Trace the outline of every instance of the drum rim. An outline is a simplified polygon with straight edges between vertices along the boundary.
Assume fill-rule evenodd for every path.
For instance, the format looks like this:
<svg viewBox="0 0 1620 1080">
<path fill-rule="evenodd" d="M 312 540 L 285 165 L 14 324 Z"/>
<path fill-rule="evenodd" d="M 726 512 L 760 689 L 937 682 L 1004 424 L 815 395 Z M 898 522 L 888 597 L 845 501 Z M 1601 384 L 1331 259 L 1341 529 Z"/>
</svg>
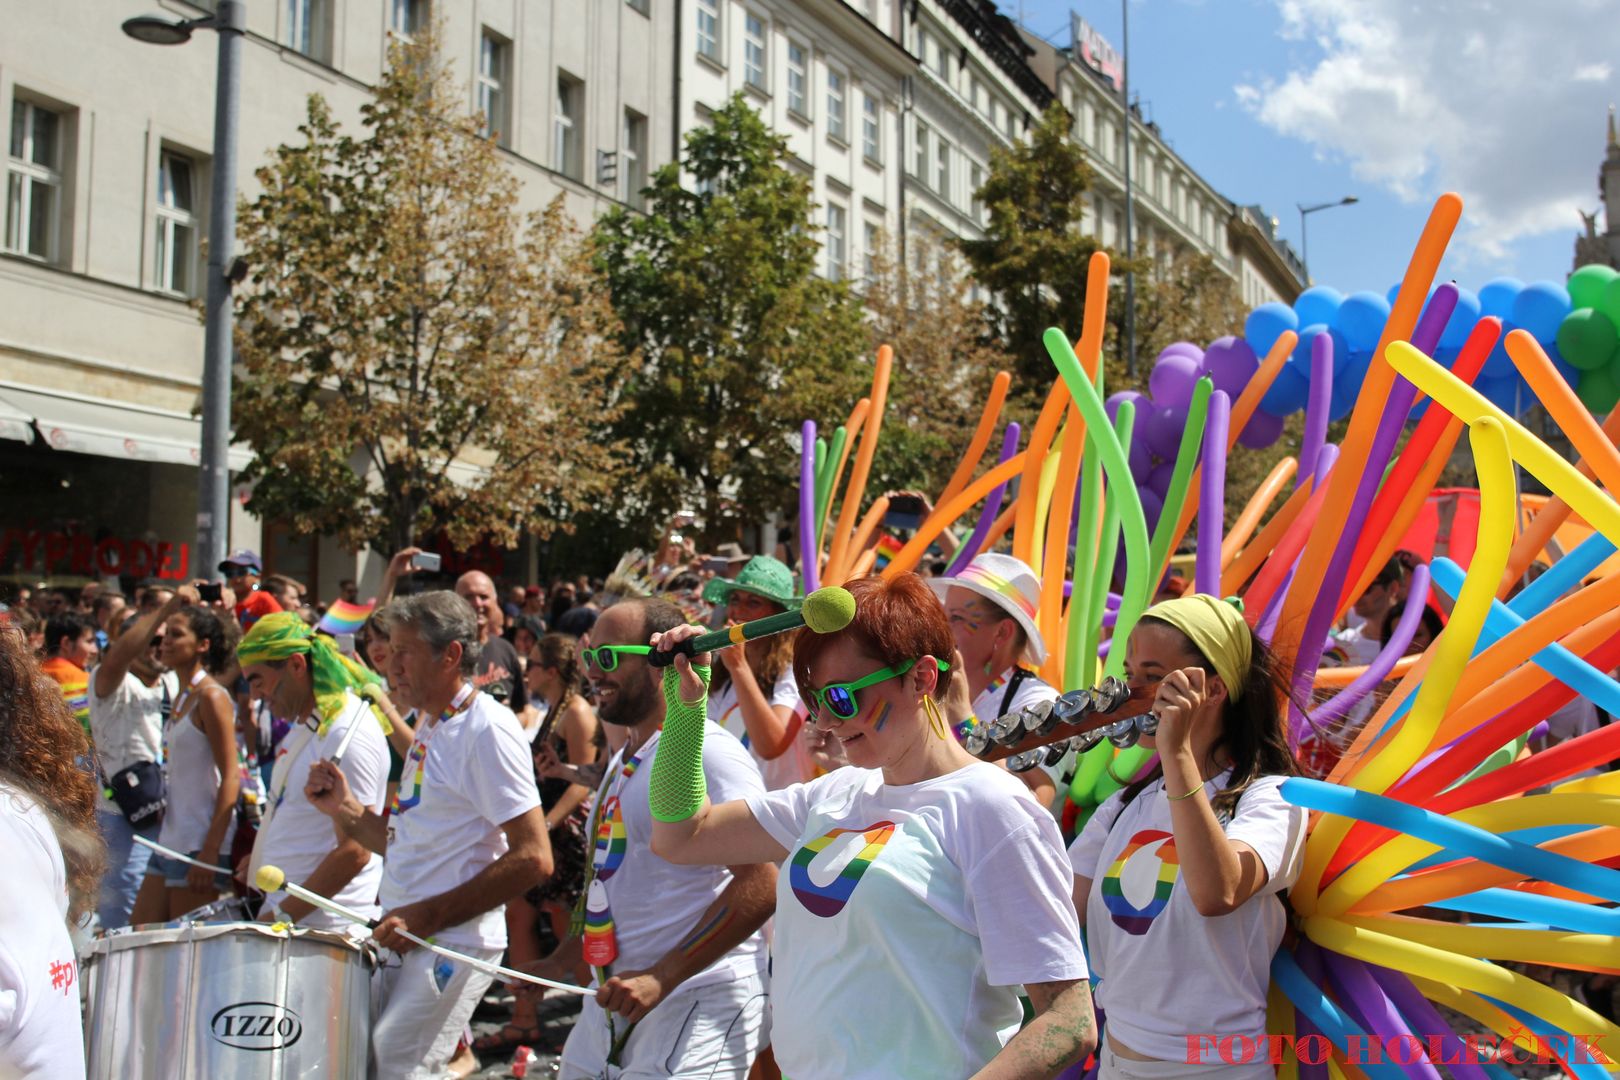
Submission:
<svg viewBox="0 0 1620 1080">
<path fill-rule="evenodd" d="M 198 943 L 221 937 L 247 933 L 276 941 L 307 940 L 314 944 L 327 946 L 365 957 L 375 950 L 368 948 L 365 940 L 331 930 L 290 926 L 253 921 L 224 923 L 199 923 L 176 927 L 159 924 L 141 924 L 146 929 L 135 928 L 97 937 L 90 943 L 91 956 L 105 956 L 138 948 L 162 945 Z"/>
</svg>

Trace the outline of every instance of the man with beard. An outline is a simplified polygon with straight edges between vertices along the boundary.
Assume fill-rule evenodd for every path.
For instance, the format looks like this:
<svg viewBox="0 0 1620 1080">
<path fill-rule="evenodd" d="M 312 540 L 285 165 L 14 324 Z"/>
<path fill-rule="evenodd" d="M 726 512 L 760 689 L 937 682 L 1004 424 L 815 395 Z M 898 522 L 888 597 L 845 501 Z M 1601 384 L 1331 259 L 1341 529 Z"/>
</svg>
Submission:
<svg viewBox="0 0 1620 1080">
<path fill-rule="evenodd" d="M 464 573 L 456 582 L 455 592 L 472 607 L 477 623 L 479 655 L 473 678 L 474 685 L 507 707 L 521 719 L 528 707 L 527 692 L 518 656 L 513 646 L 500 635 L 501 611 L 495 585 L 487 574 L 477 570 Z"/>
<path fill-rule="evenodd" d="M 774 911 L 775 866 L 769 863 L 716 867 L 676 866 L 652 854 L 648 782 L 666 708 L 659 673 L 646 662 L 649 639 L 686 621 L 679 609 L 664 600 L 627 601 L 605 609 L 595 626 L 586 664 L 602 720 L 626 730 L 625 746 L 610 762 L 597 794 L 591 834 L 596 844 L 576 934 L 531 969 L 549 978 L 566 979 L 583 958 L 596 972 L 597 994 L 588 1001 L 564 1049 L 561 1078 L 571 1080 L 600 1076 L 610 1064 L 629 1076 L 742 1078 L 768 1038 L 764 976 L 766 957 L 759 929 Z M 718 799 L 764 794 L 758 767 L 737 739 L 710 721 L 701 755 L 709 792 Z"/>
<path fill-rule="evenodd" d="M 97 823 L 107 844 L 108 860 L 98 902 L 98 915 L 103 931 L 125 927 L 150 857 L 150 849 L 133 841 L 136 833 L 155 841 L 162 820 L 164 791 L 160 761 L 164 725 L 178 692 L 178 681 L 156 658 L 164 631 L 161 607 L 127 619 L 90 677 L 89 718 L 104 795 L 97 809 Z"/>
</svg>

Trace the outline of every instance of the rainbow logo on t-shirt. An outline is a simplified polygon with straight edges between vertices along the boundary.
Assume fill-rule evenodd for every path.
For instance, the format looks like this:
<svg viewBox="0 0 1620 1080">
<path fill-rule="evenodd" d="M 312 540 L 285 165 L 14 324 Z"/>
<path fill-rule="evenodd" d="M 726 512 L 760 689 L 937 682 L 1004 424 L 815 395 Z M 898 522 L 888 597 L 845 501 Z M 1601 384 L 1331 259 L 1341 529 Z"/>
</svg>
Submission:
<svg viewBox="0 0 1620 1080">
<path fill-rule="evenodd" d="M 1101 894 L 1114 923 L 1127 933 L 1140 936 L 1149 930 L 1154 919 L 1168 904 L 1180 868 L 1173 835 L 1166 831 L 1147 829 L 1134 835 L 1108 869 L 1101 882 Z M 1125 896 L 1121 881 L 1126 866 L 1140 852 L 1143 858 L 1156 857 L 1159 861 L 1156 884 L 1151 897 L 1143 907 L 1137 907 Z M 1156 852 L 1150 850 L 1157 844 Z"/>
<path fill-rule="evenodd" d="M 401 779 L 389 808 L 390 816 L 396 816 L 415 807 L 420 802 L 425 772 L 425 754 L 422 741 L 416 741 L 408 752 L 401 775 Z"/>
<path fill-rule="evenodd" d="M 808 912 L 828 919 L 838 914 L 848 902 L 856 885 L 892 837 L 895 827 L 893 822 L 883 821 L 863 829 L 853 830 L 835 828 L 825 835 L 806 844 L 793 855 L 790 867 L 790 884 L 795 896 Z"/>
<path fill-rule="evenodd" d="M 612 877 L 624 860 L 627 847 L 627 835 L 621 805 L 617 796 L 612 796 L 605 805 L 595 840 L 594 860 L 597 877 L 604 881 Z"/>
</svg>

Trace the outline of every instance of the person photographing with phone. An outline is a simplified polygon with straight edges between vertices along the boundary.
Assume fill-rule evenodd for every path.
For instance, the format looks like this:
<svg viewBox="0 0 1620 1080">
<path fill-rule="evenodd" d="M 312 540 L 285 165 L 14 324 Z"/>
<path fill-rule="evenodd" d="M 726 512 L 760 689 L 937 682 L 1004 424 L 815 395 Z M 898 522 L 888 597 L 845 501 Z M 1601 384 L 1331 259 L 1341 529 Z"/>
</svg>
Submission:
<svg viewBox="0 0 1620 1080">
<path fill-rule="evenodd" d="M 261 617 L 281 611 L 282 607 L 271 594 L 261 589 L 262 562 L 258 554 L 250 549 L 238 549 L 217 565 L 218 569 L 225 577 L 227 585 L 233 597 L 234 614 L 242 631 L 246 633 Z M 206 603 L 216 600 L 218 596 L 201 596 Z"/>
</svg>

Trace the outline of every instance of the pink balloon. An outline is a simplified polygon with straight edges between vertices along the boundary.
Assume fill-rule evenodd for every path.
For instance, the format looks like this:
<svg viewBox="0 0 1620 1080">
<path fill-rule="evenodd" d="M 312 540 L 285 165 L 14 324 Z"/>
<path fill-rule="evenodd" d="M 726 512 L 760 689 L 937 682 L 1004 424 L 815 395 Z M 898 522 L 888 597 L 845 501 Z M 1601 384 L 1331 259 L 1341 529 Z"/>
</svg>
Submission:
<svg viewBox="0 0 1620 1080">
<path fill-rule="evenodd" d="M 1257 409 L 1239 436 L 1237 441 L 1244 447 L 1257 450 L 1267 448 L 1274 444 L 1283 433 L 1285 420 Z"/>
<path fill-rule="evenodd" d="M 1167 407 L 1185 411 L 1190 404 L 1196 382 L 1204 374 L 1201 356 L 1196 358 L 1185 353 L 1172 353 L 1167 349 L 1157 360 L 1149 379 L 1150 394 L 1155 405 L 1162 408 Z"/>
</svg>

